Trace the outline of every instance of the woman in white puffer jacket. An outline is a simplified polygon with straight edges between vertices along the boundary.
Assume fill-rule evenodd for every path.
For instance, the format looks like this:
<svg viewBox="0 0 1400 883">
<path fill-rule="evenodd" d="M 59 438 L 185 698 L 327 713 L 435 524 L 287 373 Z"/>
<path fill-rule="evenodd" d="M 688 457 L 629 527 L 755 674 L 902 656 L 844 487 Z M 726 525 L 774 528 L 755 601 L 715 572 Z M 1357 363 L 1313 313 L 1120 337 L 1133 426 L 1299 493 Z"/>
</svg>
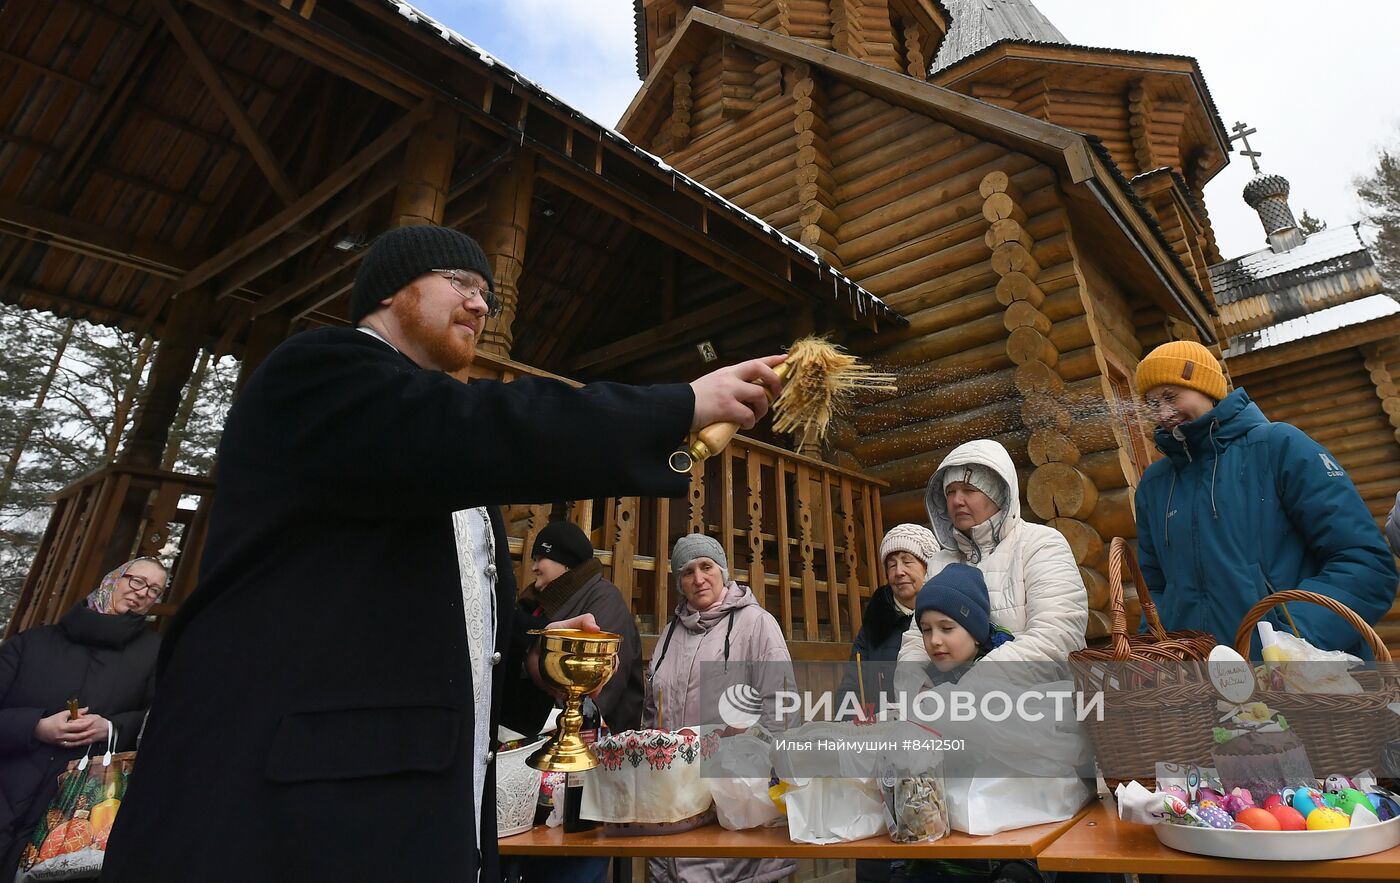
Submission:
<svg viewBox="0 0 1400 883">
<path fill-rule="evenodd" d="M 981 569 L 990 595 L 992 623 L 1013 633 L 1016 638 L 990 651 L 982 661 L 1064 663 L 1070 652 L 1084 648 L 1088 616 L 1087 593 L 1067 540 L 1053 528 L 1021 520 L 1019 482 L 1011 457 L 999 442 L 983 439 L 960 445 L 945 458 L 927 484 L 926 504 L 931 526 L 942 549 L 927 563 L 929 579 L 953 561 Z M 928 662 L 917 621 L 904 635 L 898 657 L 900 662 Z"/>
</svg>

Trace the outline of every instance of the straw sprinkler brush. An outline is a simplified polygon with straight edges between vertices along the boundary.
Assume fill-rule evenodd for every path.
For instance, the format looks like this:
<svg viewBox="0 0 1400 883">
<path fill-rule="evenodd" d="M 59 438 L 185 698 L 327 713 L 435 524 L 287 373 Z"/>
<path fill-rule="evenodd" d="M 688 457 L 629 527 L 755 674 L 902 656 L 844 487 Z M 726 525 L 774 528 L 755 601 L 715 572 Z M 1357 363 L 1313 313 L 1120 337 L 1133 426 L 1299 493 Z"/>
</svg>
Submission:
<svg viewBox="0 0 1400 883">
<path fill-rule="evenodd" d="M 846 408 L 858 391 L 895 391 L 894 375 L 876 372 L 840 347 L 821 337 L 809 336 L 796 341 L 788 350 L 788 358 L 774 369 L 783 385 L 781 392 L 773 402 L 774 420 L 773 428 L 777 432 L 799 431 L 804 435 L 813 434 L 819 440 L 824 439 L 833 416 Z M 697 432 L 688 447 L 671 454 L 670 467 L 678 473 L 688 472 L 694 463 L 705 460 L 721 451 L 740 429 L 736 422 L 710 424 Z"/>
</svg>

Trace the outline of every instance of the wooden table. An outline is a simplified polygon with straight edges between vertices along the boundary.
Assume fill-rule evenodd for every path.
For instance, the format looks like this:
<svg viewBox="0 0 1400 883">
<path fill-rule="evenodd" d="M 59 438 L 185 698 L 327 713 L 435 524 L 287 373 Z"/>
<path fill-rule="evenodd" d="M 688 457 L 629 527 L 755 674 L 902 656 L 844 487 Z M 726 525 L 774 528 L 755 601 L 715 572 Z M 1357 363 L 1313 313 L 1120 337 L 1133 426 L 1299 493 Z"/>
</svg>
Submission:
<svg viewBox="0 0 1400 883">
<path fill-rule="evenodd" d="M 932 843 L 894 843 L 884 834 L 858 841 L 819 845 L 791 842 L 786 827 L 731 831 L 714 824 L 688 832 L 656 836 L 604 836 L 599 829 L 566 835 L 561 828 L 539 827 L 498 841 L 502 856 L 539 855 L 649 857 L 719 857 L 931 859 L 989 858 L 994 859 L 1033 859 L 1095 807 L 1097 800 L 1072 820 L 1014 830 L 987 836 L 974 836 L 956 832 Z"/>
<path fill-rule="evenodd" d="M 1307 862 L 1222 859 L 1174 850 L 1159 843 L 1150 826 L 1119 822 L 1115 801 L 1105 797 L 1076 820 L 1056 839 L 1036 856 L 1041 870 L 1073 872 L 1128 873 L 1183 876 L 1252 877 L 1322 880 L 1400 880 L 1400 846 L 1378 854 L 1340 860 Z"/>
</svg>

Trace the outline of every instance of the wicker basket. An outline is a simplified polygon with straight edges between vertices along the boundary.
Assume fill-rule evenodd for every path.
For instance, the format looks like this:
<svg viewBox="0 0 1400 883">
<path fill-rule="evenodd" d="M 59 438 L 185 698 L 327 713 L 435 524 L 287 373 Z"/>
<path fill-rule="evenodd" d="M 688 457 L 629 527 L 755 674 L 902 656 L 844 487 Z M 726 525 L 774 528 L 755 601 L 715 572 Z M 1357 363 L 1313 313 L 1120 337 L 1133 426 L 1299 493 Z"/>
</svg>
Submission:
<svg viewBox="0 0 1400 883">
<path fill-rule="evenodd" d="M 1258 691 L 1254 697 L 1285 717 L 1303 743 L 1316 776 L 1323 777 L 1336 773 L 1351 776 L 1368 768 L 1383 778 L 1389 775 L 1384 766 L 1383 751 L 1387 742 L 1400 738 L 1400 718 L 1386 706 L 1400 701 L 1400 677 L 1388 650 L 1375 631 L 1351 609 L 1331 597 L 1303 590 L 1294 589 L 1277 592 L 1260 600 L 1247 612 L 1235 638 L 1236 651 L 1247 658 L 1256 624 L 1275 606 L 1293 601 L 1317 604 L 1341 617 L 1354 627 L 1372 649 L 1377 661 L 1376 669 L 1352 673 L 1365 691 L 1353 694 L 1309 694 L 1269 691 Z"/>
<path fill-rule="evenodd" d="M 1111 540 L 1109 584 L 1110 646 L 1105 649 L 1085 649 L 1069 654 L 1077 689 L 1087 696 L 1103 693 L 1103 720 L 1090 716 L 1084 720 L 1103 776 L 1110 787 L 1134 778 L 1148 787 L 1154 787 L 1157 762 L 1204 766 L 1211 765 L 1211 732 L 1216 720 L 1215 699 L 1204 664 L 1216 642 L 1213 635 L 1197 631 L 1165 631 L 1133 553 L 1124 538 Z M 1150 633 L 1130 633 L 1124 606 L 1123 566 L 1127 562 Z"/>
</svg>

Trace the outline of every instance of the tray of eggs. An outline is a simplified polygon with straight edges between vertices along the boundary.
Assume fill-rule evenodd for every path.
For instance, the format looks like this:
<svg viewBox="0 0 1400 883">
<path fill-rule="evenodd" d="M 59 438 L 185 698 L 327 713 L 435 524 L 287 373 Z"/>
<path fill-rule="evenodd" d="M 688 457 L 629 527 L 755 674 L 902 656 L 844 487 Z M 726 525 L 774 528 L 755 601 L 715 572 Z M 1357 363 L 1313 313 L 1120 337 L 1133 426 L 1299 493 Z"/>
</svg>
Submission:
<svg viewBox="0 0 1400 883">
<path fill-rule="evenodd" d="M 1305 785 L 1268 795 L 1257 802 L 1248 789 L 1234 788 L 1228 795 L 1203 787 L 1192 804 L 1178 796 L 1167 796 L 1167 823 L 1152 826 L 1161 843 L 1172 848 L 1215 857 L 1266 860 L 1309 861 L 1350 858 L 1383 851 L 1400 845 L 1400 803 L 1392 792 L 1378 790 L 1363 792 L 1342 776 L 1331 776 L 1322 790 Z"/>
</svg>

